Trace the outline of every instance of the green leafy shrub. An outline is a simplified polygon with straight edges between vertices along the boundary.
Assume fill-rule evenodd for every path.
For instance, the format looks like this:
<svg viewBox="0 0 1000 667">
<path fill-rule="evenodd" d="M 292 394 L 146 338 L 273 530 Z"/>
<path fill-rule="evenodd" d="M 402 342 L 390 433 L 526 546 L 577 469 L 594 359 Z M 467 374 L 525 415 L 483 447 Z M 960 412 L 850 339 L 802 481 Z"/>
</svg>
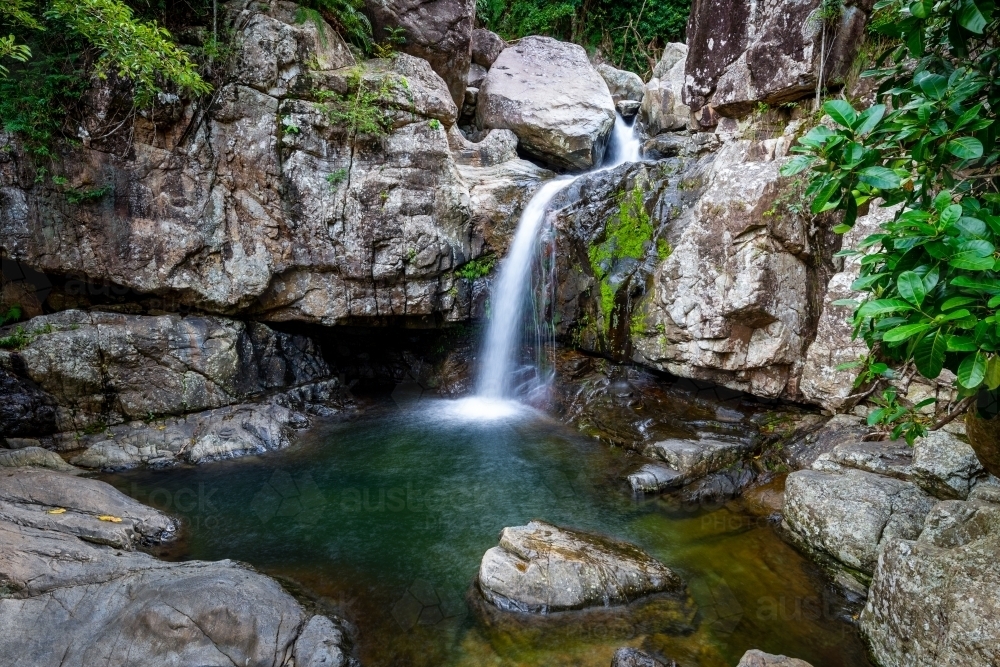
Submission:
<svg viewBox="0 0 1000 667">
<path fill-rule="evenodd" d="M 880 1 L 875 11 L 890 12 L 897 18 L 878 26 L 896 45 L 879 59 L 881 66 L 862 75 L 882 79 L 879 96 L 886 101 L 859 112 L 845 100 L 828 101 L 822 106 L 835 127 L 817 126 L 800 139 L 797 154 L 781 171 L 786 177 L 810 169 L 807 195 L 813 214 L 839 209 L 845 217 L 835 231 L 846 232 L 854 226 L 861 207 L 881 197 L 884 206 L 901 205 L 894 218 L 857 247 L 841 253 L 861 256 L 861 275 L 852 287 L 867 294 L 854 313 L 855 335 L 863 338 L 874 354 L 892 362 L 911 364 L 926 378 L 937 378 L 944 368 L 956 372 L 959 392 L 968 404 L 979 390 L 1000 388 L 1000 209 L 1000 182 L 997 110 L 1000 105 L 1000 22 L 992 0 Z"/>
<path fill-rule="evenodd" d="M 487 255 L 464 264 L 455 271 L 456 276 L 470 281 L 479 278 L 484 277 L 492 271 L 496 264 L 496 255 Z"/>
<path fill-rule="evenodd" d="M 392 91 L 395 75 L 383 74 L 377 85 L 365 80 L 363 67 L 359 66 L 352 69 L 348 76 L 348 92 L 342 95 L 334 91 L 323 90 L 313 91 L 318 102 L 315 106 L 331 124 L 343 127 L 349 137 L 353 138 L 359 135 L 384 136 L 391 127 L 392 120 L 387 111 L 385 101 Z"/>
<path fill-rule="evenodd" d="M 296 20 L 303 22 L 310 20 L 314 21 L 320 29 L 322 38 L 323 24 L 321 18 L 330 23 L 349 42 L 366 53 L 371 53 L 373 46 L 372 29 L 369 19 L 364 13 L 364 0 L 302 0 Z"/>
</svg>

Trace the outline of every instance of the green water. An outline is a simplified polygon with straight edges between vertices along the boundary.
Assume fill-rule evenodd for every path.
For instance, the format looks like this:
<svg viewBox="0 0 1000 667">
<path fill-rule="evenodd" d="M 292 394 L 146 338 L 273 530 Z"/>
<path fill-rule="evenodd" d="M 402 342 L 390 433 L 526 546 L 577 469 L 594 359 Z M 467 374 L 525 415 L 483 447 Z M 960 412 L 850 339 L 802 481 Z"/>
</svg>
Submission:
<svg viewBox="0 0 1000 667">
<path fill-rule="evenodd" d="M 124 492 L 184 519 L 184 536 L 174 556 L 186 559 L 237 559 L 290 581 L 358 626 L 360 656 L 364 667 L 454 665 L 608 665 L 614 648 L 624 645 L 643 646 L 673 657 L 684 666 L 731 667 L 749 647 L 802 658 L 819 667 L 867 666 L 863 648 L 837 596 L 826 588 L 818 571 L 777 537 L 771 525 L 742 512 L 738 506 L 679 507 L 657 499 L 635 501 L 620 480 L 632 462 L 621 452 L 584 438 L 543 415 L 526 410 L 495 420 L 455 414 L 452 402 L 423 401 L 409 409 L 384 408 L 356 421 L 316 427 L 290 449 L 264 456 L 169 470 L 138 470 L 105 477 Z M 535 517 L 636 542 L 676 570 L 688 583 L 700 609 L 698 630 L 683 637 L 660 633 L 631 637 L 593 629 L 567 640 L 488 634 L 464 602 L 480 560 L 504 526 L 523 524 Z"/>
</svg>

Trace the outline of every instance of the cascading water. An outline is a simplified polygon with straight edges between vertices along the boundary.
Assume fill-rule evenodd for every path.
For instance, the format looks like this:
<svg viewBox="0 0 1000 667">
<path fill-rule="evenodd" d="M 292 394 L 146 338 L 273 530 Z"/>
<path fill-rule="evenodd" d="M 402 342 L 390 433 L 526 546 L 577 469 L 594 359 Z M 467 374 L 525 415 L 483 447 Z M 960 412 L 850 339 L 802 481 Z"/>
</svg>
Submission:
<svg viewBox="0 0 1000 667">
<path fill-rule="evenodd" d="M 532 284 L 532 273 L 547 261 L 551 267 L 552 257 L 541 251 L 545 240 L 550 239 L 547 208 L 558 193 L 579 177 L 565 176 L 548 182 L 538 190 L 523 211 L 508 253 L 502 263 L 491 293 L 489 322 L 483 343 L 476 389 L 478 398 L 494 400 L 510 399 L 528 393 L 524 387 L 545 385 L 547 378 L 540 368 L 541 346 L 551 338 L 552 324 L 545 315 L 548 305 L 545 298 L 537 298 L 537 286 Z M 627 162 L 639 162 L 640 142 L 634 127 L 618 116 L 601 170 L 610 169 Z M 534 363 L 526 369 L 522 358 L 526 313 L 528 305 L 533 305 L 532 339 L 535 355 Z M 542 289 L 551 288 L 551 280 L 542 279 Z"/>
</svg>

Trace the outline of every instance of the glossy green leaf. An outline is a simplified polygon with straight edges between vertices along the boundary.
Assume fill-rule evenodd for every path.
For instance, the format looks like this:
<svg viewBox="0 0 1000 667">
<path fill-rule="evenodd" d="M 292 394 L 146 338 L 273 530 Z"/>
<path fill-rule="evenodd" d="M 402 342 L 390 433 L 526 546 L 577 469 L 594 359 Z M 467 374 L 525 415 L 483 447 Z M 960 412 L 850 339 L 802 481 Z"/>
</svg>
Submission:
<svg viewBox="0 0 1000 667">
<path fill-rule="evenodd" d="M 874 166 L 863 169 L 859 172 L 859 177 L 862 182 L 873 187 L 888 190 L 899 188 L 901 182 L 899 176 L 891 170 L 883 167 Z"/>
<path fill-rule="evenodd" d="M 964 160 L 975 159 L 982 157 L 983 153 L 983 145 L 979 140 L 973 137 L 960 137 L 949 141 L 946 145 L 946 150 L 953 155 Z"/>
<path fill-rule="evenodd" d="M 960 385 L 967 389 L 974 389 L 983 384 L 986 374 L 986 360 L 984 356 L 980 351 L 965 357 L 958 367 L 957 375 Z"/>
<path fill-rule="evenodd" d="M 823 104 L 823 111 L 832 118 L 835 122 L 848 129 L 852 129 L 857 121 L 858 117 L 857 113 L 848 101 L 842 100 L 830 100 Z"/>
<path fill-rule="evenodd" d="M 953 255 L 948 261 L 949 265 L 955 268 L 974 271 L 982 271 L 992 269 L 995 263 L 994 257 L 983 257 L 976 252 L 966 251 Z"/>
<path fill-rule="evenodd" d="M 994 354 L 988 359 L 984 381 L 988 389 L 995 390 L 1000 386 L 1000 355 Z"/>
<path fill-rule="evenodd" d="M 866 135 L 872 131 L 884 117 L 887 107 L 883 104 L 877 104 L 863 111 L 858 118 L 857 124 L 854 128 L 856 135 L 862 136 Z"/>
<path fill-rule="evenodd" d="M 920 323 L 901 326 L 893 329 L 885 333 L 883 337 L 884 341 L 891 343 L 901 342 L 909 339 L 918 334 L 923 333 L 932 328 L 932 325 L 927 323 Z"/>
<path fill-rule="evenodd" d="M 941 331 L 937 330 L 924 337 L 917 345 L 914 351 L 914 362 L 919 372 L 925 377 L 931 379 L 937 378 L 942 371 L 946 359 L 947 345 L 947 339 Z"/>
<path fill-rule="evenodd" d="M 922 305 L 926 296 L 926 290 L 923 281 L 919 275 L 912 271 L 905 271 L 897 279 L 897 288 L 900 295 L 907 301 L 918 306 Z"/>
<path fill-rule="evenodd" d="M 948 85 L 948 79 L 944 76 L 926 71 L 922 71 L 917 73 L 914 77 L 914 81 L 928 98 L 935 100 L 939 100 L 943 97 Z"/>
<path fill-rule="evenodd" d="M 897 312 L 913 310 L 913 306 L 905 301 L 897 299 L 879 299 L 866 302 L 861 307 L 858 312 L 858 316 L 863 317 L 870 317 Z"/>
<path fill-rule="evenodd" d="M 958 23 L 969 31 L 981 35 L 987 23 L 985 18 L 974 0 L 963 0 L 957 16 Z"/>
</svg>

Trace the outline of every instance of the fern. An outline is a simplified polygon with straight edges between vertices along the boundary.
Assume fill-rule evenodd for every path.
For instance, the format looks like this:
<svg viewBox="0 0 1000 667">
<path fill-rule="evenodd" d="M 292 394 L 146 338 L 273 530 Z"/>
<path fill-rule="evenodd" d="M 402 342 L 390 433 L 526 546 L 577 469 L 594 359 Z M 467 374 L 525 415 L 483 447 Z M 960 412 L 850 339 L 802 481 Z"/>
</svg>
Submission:
<svg viewBox="0 0 1000 667">
<path fill-rule="evenodd" d="M 307 0 L 302 3 L 296 18 L 301 23 L 311 19 L 320 31 L 321 38 L 325 38 L 323 23 L 324 19 L 333 25 L 346 40 L 366 53 L 370 53 L 373 47 L 372 27 L 368 18 L 363 12 L 364 0 Z"/>
</svg>

